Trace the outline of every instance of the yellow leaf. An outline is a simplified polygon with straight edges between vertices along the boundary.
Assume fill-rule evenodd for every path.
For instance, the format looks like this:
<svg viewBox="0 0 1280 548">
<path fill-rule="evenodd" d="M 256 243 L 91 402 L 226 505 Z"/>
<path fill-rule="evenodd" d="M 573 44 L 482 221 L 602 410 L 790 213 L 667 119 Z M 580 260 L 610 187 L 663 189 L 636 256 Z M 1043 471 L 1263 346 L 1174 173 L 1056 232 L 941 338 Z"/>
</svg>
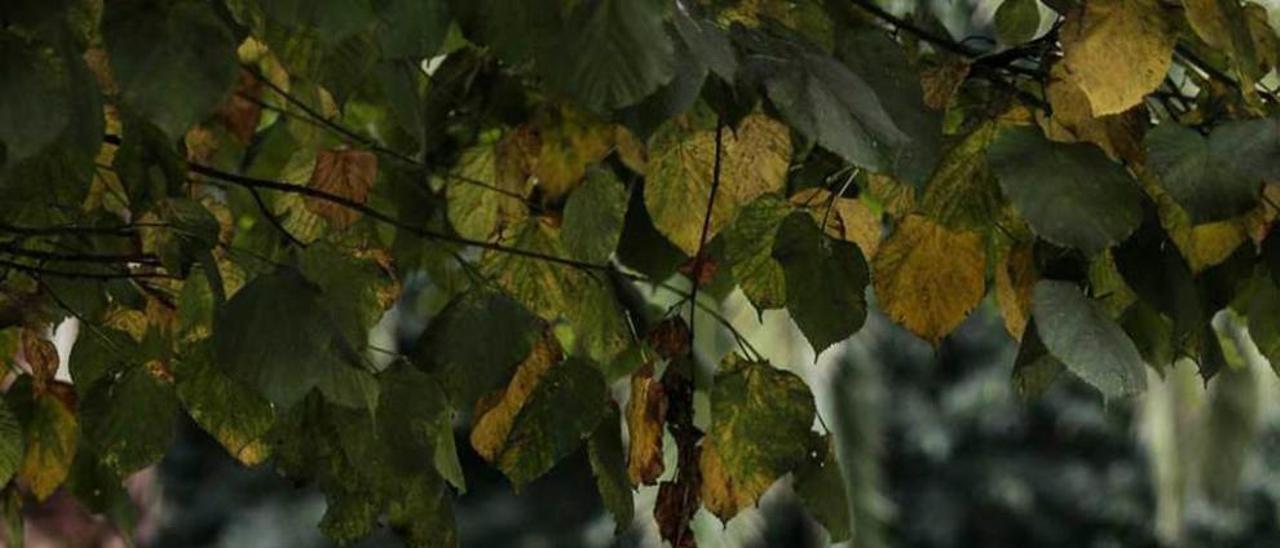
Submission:
<svg viewBox="0 0 1280 548">
<path fill-rule="evenodd" d="M 27 487 L 37 499 L 42 501 L 54 492 L 66 479 L 74 458 L 78 435 L 78 425 L 74 414 L 61 399 L 51 394 L 36 396 L 32 417 L 26 429 L 26 451 L 19 470 L 18 481 Z"/>
<path fill-rule="evenodd" d="M 879 203 L 886 213 L 893 217 L 901 216 L 910 212 L 915 208 L 916 202 L 915 190 L 912 186 L 896 180 L 889 176 L 880 174 L 870 174 L 867 178 L 867 193 Z"/>
<path fill-rule="evenodd" d="M 1122 113 L 1098 117 L 1094 117 L 1088 97 L 1067 74 L 1064 63 L 1058 63 L 1051 69 L 1049 83 L 1046 89 L 1046 96 L 1052 107 L 1052 116 L 1047 116 L 1038 111 L 1036 115 L 1047 138 L 1060 142 L 1090 142 L 1097 145 L 1112 158 L 1137 162 L 1142 153 L 1142 140 L 1145 133 L 1148 116 L 1142 108 L 1130 109 Z"/>
<path fill-rule="evenodd" d="M 980 233 L 968 231 L 954 232 L 922 215 L 909 215 L 891 234 L 872 261 L 873 286 L 880 305 L 891 318 L 914 333 L 936 345 L 941 339 L 964 320 L 967 315 L 981 300 L 985 292 L 986 259 L 984 242 Z"/>
<path fill-rule="evenodd" d="M 377 158 L 372 152 L 356 150 L 322 150 L 317 155 L 310 182 L 311 188 L 341 197 L 359 204 L 364 204 L 377 173 Z M 360 213 L 345 206 L 330 201 L 317 198 L 307 198 L 307 208 L 324 218 L 337 229 L 344 229 L 359 218 Z"/>
<path fill-rule="evenodd" d="M 527 209 L 524 202 L 499 190 L 495 144 L 482 143 L 463 151 L 457 166 L 458 177 L 450 177 L 446 184 L 447 215 L 451 225 L 462 236 L 476 240 L 488 240 L 502 227 L 517 222 L 527 216 Z"/>
<path fill-rule="evenodd" d="M 1120 1 L 1092 1 L 1084 3 L 1084 8 L 1071 11 L 1061 31 L 1065 77 L 1078 86 L 1088 98 L 1093 116 L 1120 113 L 1141 102 L 1146 94 L 1158 87 L 1170 67 L 1175 38 L 1157 0 L 1124 0 Z"/>
<path fill-rule="evenodd" d="M 1182 0 L 1185 16 L 1192 29 L 1210 46 L 1216 49 L 1225 49 L 1231 47 L 1232 41 L 1229 25 L 1219 4 L 1221 0 Z"/>
<path fill-rule="evenodd" d="M 712 438 L 707 438 L 702 445 L 699 457 L 699 468 L 702 476 L 701 491 L 701 498 L 707 509 L 717 516 L 734 516 L 741 510 L 754 504 L 757 499 L 773 482 L 773 478 L 755 477 L 751 485 L 738 485 L 725 469 L 725 465 Z"/>
<path fill-rule="evenodd" d="M 690 130 L 685 119 L 676 119 L 666 123 L 651 140 L 647 179 L 644 191 L 645 204 L 659 231 L 690 256 L 697 252 L 713 180 L 717 133 L 713 130 Z M 783 191 L 791 156 L 790 130 L 787 126 L 765 115 L 757 113 L 746 116 L 736 129 L 724 128 L 721 144 L 721 177 L 708 229 L 708 240 L 730 224 L 741 206 L 764 194 Z"/>
<path fill-rule="evenodd" d="M 1006 329 L 1014 339 L 1021 340 L 1030 314 L 1032 291 L 1038 277 L 1034 261 L 1033 247 L 1029 244 L 1013 245 L 1002 257 L 996 268 L 994 279 L 996 300 L 1002 315 Z"/>
<path fill-rule="evenodd" d="M 537 342 L 529 354 L 519 366 L 507 387 L 477 402 L 476 416 L 470 436 L 472 446 L 487 462 L 494 463 L 500 456 L 517 416 L 537 386 L 541 378 L 552 366 L 561 361 L 562 351 L 553 334 L 547 334 Z"/>
<path fill-rule="evenodd" d="M 654 484 L 664 471 L 663 450 L 663 437 L 667 402 L 663 385 L 653 377 L 653 369 L 651 364 L 646 364 L 631 377 L 631 392 L 626 413 L 626 417 L 630 440 L 627 467 L 628 478 L 633 486 Z"/>
<path fill-rule="evenodd" d="M 549 113 L 546 120 L 539 121 L 541 143 L 532 169 L 547 201 L 554 201 L 574 188 L 585 176 L 586 168 L 604 159 L 614 146 L 614 128 L 590 115 L 568 107 Z"/>
<path fill-rule="evenodd" d="M 30 369 L 34 378 L 37 391 L 43 392 L 48 383 L 53 380 L 59 368 L 60 360 L 56 348 L 53 343 L 41 334 L 30 328 L 24 328 L 20 335 L 20 341 L 23 357 Z"/>
<path fill-rule="evenodd" d="M 820 225 L 826 219 L 825 232 L 830 236 L 858 245 L 865 258 L 874 256 L 880 244 L 883 226 L 880 216 L 860 200 L 842 197 L 832 201 L 832 192 L 821 188 L 810 188 L 798 192 L 790 198 L 791 203 L 808 210 Z"/>
</svg>

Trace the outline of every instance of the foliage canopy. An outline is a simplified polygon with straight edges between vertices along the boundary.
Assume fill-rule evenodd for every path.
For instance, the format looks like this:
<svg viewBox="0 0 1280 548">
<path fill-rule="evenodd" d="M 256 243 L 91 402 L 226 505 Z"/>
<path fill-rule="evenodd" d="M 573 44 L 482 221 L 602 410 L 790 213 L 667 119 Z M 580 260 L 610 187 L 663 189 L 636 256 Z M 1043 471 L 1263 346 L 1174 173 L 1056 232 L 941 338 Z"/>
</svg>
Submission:
<svg viewBox="0 0 1280 548">
<path fill-rule="evenodd" d="M 924 9 L 896 16 L 869 0 L 10 0 L 0 7 L 0 356 L 13 372 L 0 413 L 0 467 L 11 521 L 24 496 L 43 499 L 63 485 L 93 510 L 127 522 L 120 479 L 161 459 L 184 412 L 245 465 L 269 462 L 288 476 L 317 482 L 329 500 L 321 528 L 341 543 L 358 540 L 383 523 L 417 546 L 455 544 L 451 500 L 466 490 L 451 429 L 457 416 L 469 421 L 471 446 L 520 488 L 584 445 L 602 497 L 621 529 L 632 521 L 632 489 L 658 484 L 656 515 L 662 535 L 679 548 L 694 542 L 687 523 L 702 506 L 726 521 L 788 474 L 836 540 L 849 532 L 830 439 L 818 433 L 813 397 L 799 376 L 764 362 L 745 339 L 709 379 L 699 376 L 687 320 L 700 312 L 699 292 L 718 299 L 739 288 L 758 310 L 785 309 L 816 353 L 857 333 L 872 305 L 935 346 L 989 296 L 1022 346 L 1012 377 L 1021 392 L 1034 395 L 1065 372 L 1112 398 L 1134 395 L 1175 359 L 1194 359 L 1206 381 L 1228 364 L 1210 319 L 1223 311 L 1245 317 L 1263 354 L 1280 361 L 1280 236 L 1271 233 L 1280 171 L 1280 98 L 1272 91 L 1280 46 L 1261 6 L 1232 0 L 1134 1 L 1007 0 L 995 11 L 989 41 L 954 40 Z M 426 283 L 438 300 L 427 328 L 402 348 L 382 348 L 369 335 L 409 285 Z M 68 356 L 59 356 L 49 335 L 65 319 L 79 320 L 79 335 Z M 677 294 L 688 307 L 650 310 L 641 290 Z M 693 393 L 707 394 L 710 416 L 695 416 Z M 664 430 L 677 445 L 674 462 L 663 462 Z M 614 383 L 631 388 L 627 401 L 614 402 Z"/>
</svg>

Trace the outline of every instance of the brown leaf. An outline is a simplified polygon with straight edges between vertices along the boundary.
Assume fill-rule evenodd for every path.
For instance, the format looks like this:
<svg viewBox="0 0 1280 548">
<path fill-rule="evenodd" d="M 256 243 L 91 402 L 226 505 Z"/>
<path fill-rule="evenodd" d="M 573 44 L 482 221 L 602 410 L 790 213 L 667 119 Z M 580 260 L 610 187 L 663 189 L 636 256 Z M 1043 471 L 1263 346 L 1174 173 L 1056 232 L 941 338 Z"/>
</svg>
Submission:
<svg viewBox="0 0 1280 548">
<path fill-rule="evenodd" d="M 1063 52 L 1064 75 L 1087 96 L 1093 115 L 1098 116 L 1123 112 L 1140 103 L 1147 94 L 1159 86 L 1169 69 L 1176 36 L 1165 17 L 1158 0 L 1126 0 L 1117 2 L 1093 1 L 1069 13 L 1060 33 Z"/>
<path fill-rule="evenodd" d="M 23 358 L 31 369 L 34 383 L 37 393 L 44 393 L 49 385 L 54 379 L 59 368 L 60 361 L 55 345 L 41 334 L 30 328 L 24 328 L 21 332 L 20 341 Z"/>
<path fill-rule="evenodd" d="M 1052 116 L 1047 116 L 1037 110 L 1037 119 L 1049 139 L 1060 142 L 1090 142 L 1097 145 L 1112 158 L 1135 162 L 1142 161 L 1142 140 L 1147 129 L 1149 116 L 1142 105 L 1138 105 L 1121 113 L 1095 117 L 1087 95 L 1067 76 L 1064 63 L 1057 63 L 1050 71 L 1049 83 L 1046 89 L 1046 97 L 1052 107 Z"/>
<path fill-rule="evenodd" d="M 377 158 L 372 152 L 346 149 L 323 150 L 318 153 L 310 182 L 311 188 L 347 199 L 359 204 L 365 203 L 377 173 Z M 345 206 L 323 199 L 308 197 L 306 203 L 308 209 L 326 219 L 335 228 L 344 229 L 352 224 L 360 217 L 360 213 Z"/>
<path fill-rule="evenodd" d="M 678 356 L 684 356 L 689 352 L 690 336 L 688 327 L 684 320 L 678 317 L 664 321 L 653 328 L 647 336 L 649 344 L 665 359 L 672 359 Z"/>
<path fill-rule="evenodd" d="M 631 377 L 631 393 L 626 415 L 630 440 L 627 473 L 633 486 L 652 485 L 664 471 L 665 467 L 663 459 L 663 437 L 667 403 L 664 389 L 660 381 L 653 378 L 653 367 L 651 363 L 646 363 Z"/>
<path fill-rule="evenodd" d="M 709 437 L 702 445 L 699 464 L 702 479 L 701 486 L 701 497 L 708 510 L 725 520 L 739 513 L 739 511 L 754 504 L 756 499 L 755 489 L 741 490 L 724 468 L 724 464 L 713 441 Z"/>
<path fill-rule="evenodd" d="M 969 74 L 971 64 L 967 60 L 957 57 L 950 57 L 944 61 L 923 71 L 921 75 L 921 81 L 926 105 L 936 110 L 946 110 L 952 99 Z"/>
<path fill-rule="evenodd" d="M 230 134 L 234 136 L 243 144 L 249 143 L 257 127 L 261 114 L 261 105 L 255 100 L 261 97 L 262 84 L 247 71 L 242 70 L 237 84 L 232 93 L 219 108 L 216 114 L 226 127 Z"/>
<path fill-rule="evenodd" d="M 703 254 L 693 258 L 685 262 L 678 267 L 679 273 L 692 280 L 694 280 L 699 288 L 707 286 L 714 278 L 718 268 L 718 263 L 711 257 L 704 253 Z"/>
<path fill-rule="evenodd" d="M 1005 253 L 996 269 L 995 276 L 995 295 L 1007 332 L 1017 340 L 1021 340 L 1030 314 L 1032 291 L 1038 277 L 1035 265 L 1032 245 L 1016 245 Z"/>
</svg>

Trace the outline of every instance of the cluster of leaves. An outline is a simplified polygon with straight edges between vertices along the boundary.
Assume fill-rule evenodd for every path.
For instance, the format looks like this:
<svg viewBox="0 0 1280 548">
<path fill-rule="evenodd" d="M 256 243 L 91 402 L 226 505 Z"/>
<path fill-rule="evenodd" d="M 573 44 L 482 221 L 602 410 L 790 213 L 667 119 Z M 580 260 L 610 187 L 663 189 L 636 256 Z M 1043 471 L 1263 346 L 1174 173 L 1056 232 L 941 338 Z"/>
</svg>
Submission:
<svg viewBox="0 0 1280 548">
<path fill-rule="evenodd" d="M 1259 6 L 1226 0 L 1096 2 L 1008 0 L 997 9 L 989 51 L 954 41 L 924 10 L 898 17 L 868 0 L 324 0 L 17 0 L 0 7 L 0 356 L 19 356 L 0 416 L 0 478 L 10 479 L 6 510 L 65 486 L 94 510 L 128 520 L 119 480 L 162 457 L 184 412 L 247 465 L 270 461 L 289 476 L 316 481 L 330 499 L 322 528 L 338 541 L 354 541 L 384 523 L 421 546 L 454 543 L 450 499 L 466 489 L 450 431 L 456 414 L 470 417 L 471 445 L 519 489 L 585 443 L 602 497 L 622 528 L 631 522 L 633 488 L 658 483 L 657 521 L 677 548 L 693 543 L 687 521 L 703 506 L 726 521 L 788 474 L 837 540 L 849 532 L 829 441 L 815 432 L 814 400 L 800 377 L 762 361 L 747 340 L 708 378 L 697 378 L 683 308 L 651 311 L 637 289 L 672 292 L 698 313 L 698 292 L 720 298 L 739 288 L 758 310 L 785 309 L 817 353 L 854 334 L 866 319 L 866 287 L 891 319 L 936 345 L 991 293 L 1020 348 L 1013 383 L 1030 395 L 1067 373 L 1116 398 L 1141 392 L 1147 372 L 1185 357 L 1197 361 L 1206 380 L 1228 363 L 1209 319 L 1226 308 L 1244 316 L 1264 355 L 1280 359 L 1280 237 L 1272 236 L 1271 184 L 1280 176 L 1280 99 L 1264 86 L 1280 60 L 1280 43 Z M 368 337 L 411 277 L 423 275 L 441 303 L 428 328 L 408 348 L 381 348 Z M 81 329 L 69 356 L 59 357 L 48 336 L 67 317 Z M 665 433 L 676 442 L 676 463 L 663 462 Z M 710 414 L 693 410 L 694 392 L 707 394 Z M 608 388 L 631 386 L 624 406 Z"/>
</svg>

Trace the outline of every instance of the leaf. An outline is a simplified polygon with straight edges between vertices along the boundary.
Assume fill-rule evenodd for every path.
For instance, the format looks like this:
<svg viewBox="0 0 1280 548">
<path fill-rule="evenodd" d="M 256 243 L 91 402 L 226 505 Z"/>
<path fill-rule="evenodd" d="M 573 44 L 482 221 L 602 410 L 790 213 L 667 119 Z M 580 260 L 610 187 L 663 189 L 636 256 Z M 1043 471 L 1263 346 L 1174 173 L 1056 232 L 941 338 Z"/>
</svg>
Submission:
<svg viewBox="0 0 1280 548">
<path fill-rule="evenodd" d="M 522 361 L 507 386 L 497 393 L 491 394 L 478 402 L 470 438 L 471 444 L 478 454 L 491 463 L 498 459 L 513 428 L 519 413 L 548 371 L 563 360 L 563 351 L 553 337 L 544 335 L 533 347 L 529 354 Z"/>
<path fill-rule="evenodd" d="M 645 205 L 658 230 L 689 256 L 697 254 L 714 178 L 716 131 L 689 129 L 687 119 L 676 118 L 664 125 L 650 141 L 650 158 L 644 192 Z M 741 207 L 761 195 L 784 190 L 792 150 L 789 130 L 786 126 L 763 114 L 756 113 L 745 117 L 735 129 L 725 128 L 721 137 L 720 182 L 712 209 L 707 235 L 708 241 L 729 225 Z"/>
<path fill-rule="evenodd" d="M 38 396 L 34 399 L 32 413 L 25 427 L 25 443 L 26 451 L 18 473 L 18 481 L 29 489 L 38 501 L 42 501 L 50 496 L 66 479 L 75 455 L 77 440 L 79 436 L 79 426 L 72 410 L 59 398 L 50 394 Z"/>
<path fill-rule="evenodd" d="M 377 172 L 377 158 L 372 152 L 356 150 L 321 150 L 316 157 L 316 161 L 309 185 L 313 189 L 337 196 L 358 204 L 365 204 Z M 359 219 L 360 213 L 347 206 L 319 198 L 309 197 L 306 203 L 308 209 L 326 219 L 336 229 L 343 230 Z"/>
<path fill-rule="evenodd" d="M 955 230 L 983 230 L 990 226 L 993 220 L 1001 215 L 1003 206 L 998 185 L 992 175 L 986 155 L 988 147 L 997 135 L 998 127 L 993 123 L 987 123 L 972 131 L 948 151 L 930 177 L 920 200 L 919 211 L 942 225 Z"/>
<path fill-rule="evenodd" d="M 824 449 L 821 453 L 809 455 L 804 465 L 796 474 L 795 492 L 808 510 L 827 531 L 830 543 L 839 543 L 852 539 L 850 504 L 845 484 L 836 455 L 836 440 L 829 434 L 822 445 Z"/>
<path fill-rule="evenodd" d="M 1039 28 L 1040 19 L 1039 10 L 1039 2 L 1035 0 L 1004 0 L 996 10 L 994 20 L 997 35 L 1003 43 L 1016 45 L 1027 42 L 1034 38 Z"/>
<path fill-rule="evenodd" d="M 231 35 L 215 16 L 209 5 L 198 2 L 159 3 L 141 0 L 107 2 L 103 13 L 102 32 L 110 57 L 112 71 L 125 104 L 151 121 L 172 140 L 178 139 L 192 126 L 214 111 L 237 80 L 235 44 Z"/>
<path fill-rule="evenodd" d="M 0 402 L 0 482 L 7 483 L 18 471 L 23 459 L 25 445 L 22 426 L 18 421 L 10 407 L 5 402 Z"/>
<path fill-rule="evenodd" d="M 1222 220 L 1239 215 L 1253 208 L 1258 201 L 1262 180 L 1252 178 L 1236 169 L 1238 149 L 1224 147 L 1237 142 L 1227 143 L 1223 137 L 1229 135 L 1220 128 L 1206 139 L 1196 131 L 1174 123 L 1165 123 L 1147 133 L 1145 141 L 1148 164 L 1157 179 L 1174 200 L 1190 214 L 1192 223 L 1202 223 Z"/>
<path fill-rule="evenodd" d="M 837 51 L 841 60 L 870 86 L 895 125 L 909 139 L 904 142 L 888 143 L 889 149 L 885 155 L 888 173 L 919 188 L 923 188 L 938 165 L 943 153 L 943 115 L 926 106 L 919 71 L 914 67 L 903 46 L 890 35 L 879 28 L 867 27 L 855 32 L 837 34 Z"/>
<path fill-rule="evenodd" d="M 630 384 L 631 390 L 626 412 L 627 429 L 629 433 L 629 441 L 627 463 L 627 475 L 632 486 L 653 485 L 664 471 L 663 439 L 667 402 L 665 391 L 661 382 L 653 377 L 653 365 L 647 364 L 631 377 Z"/>
<path fill-rule="evenodd" d="M 256 277 L 228 301 L 218 314 L 214 330 L 214 345 L 217 362 L 230 376 L 251 387 L 277 406 L 287 408 L 298 402 L 312 389 L 324 383 L 339 383 L 350 387 L 354 379 L 343 374 L 349 370 L 358 373 L 355 350 L 324 307 L 320 288 L 293 269 L 282 269 Z"/>
<path fill-rule="evenodd" d="M 1066 74 L 1065 64 L 1058 63 L 1051 66 L 1045 97 L 1052 108 L 1051 115 L 1035 114 L 1049 140 L 1066 143 L 1087 142 L 1097 144 L 1109 157 L 1142 164 L 1142 139 L 1150 124 L 1149 115 L 1144 109 L 1135 108 L 1119 113 L 1095 117 L 1089 98 Z"/>
<path fill-rule="evenodd" d="M 1040 338 L 1048 352 L 1063 363 L 1069 371 L 1100 391 L 1108 399 L 1137 394 L 1146 388 L 1146 375 L 1141 357 L 1133 343 L 1117 325 L 1071 283 L 1059 281 L 1043 280 L 1036 284 L 1033 295 L 1033 314 Z"/>
<path fill-rule="evenodd" d="M 120 477 L 124 477 L 160 460 L 171 447 L 177 429 L 179 404 L 172 383 L 157 378 L 162 366 L 158 361 L 145 364 L 135 364 L 118 376 L 106 377 L 95 383 L 81 403 L 79 411 L 84 438 L 93 446 L 105 465 Z"/>
<path fill-rule="evenodd" d="M 987 151 L 990 165 L 1006 196 L 1020 215 L 1027 220 L 1036 234 L 1054 244 L 1077 249 L 1089 255 L 1093 255 L 1121 241 L 1136 229 L 1141 219 L 1141 189 L 1121 166 L 1112 162 L 1096 147 L 1083 144 L 1061 144 L 1048 141 L 1033 128 L 1022 127 L 1003 131 Z"/>
<path fill-rule="evenodd" d="M 487 251 L 481 262 L 482 272 L 494 279 L 500 288 L 535 314 L 550 321 L 558 318 L 572 300 L 580 284 L 586 282 L 581 273 L 568 266 L 544 260 L 491 250 Z M 560 235 L 559 228 L 552 225 L 552 221 L 546 218 L 532 217 L 511 229 L 509 236 L 500 242 L 505 246 L 553 257 L 567 257 Z"/>
<path fill-rule="evenodd" d="M 1229 159 L 1233 166 L 1252 182 L 1273 182 L 1280 179 L 1280 118 L 1264 118 L 1260 119 L 1228 121 L 1215 128 L 1210 137 L 1210 148 L 1215 157 Z"/>
<path fill-rule="evenodd" d="M 12 166 L 34 155 L 57 139 L 71 120 L 70 86 L 62 60 L 52 49 L 37 42 L 31 42 L 7 31 L 0 33 L 0 142 L 3 146 L 4 155 L 0 157 L 0 169 Z"/>
<path fill-rule="evenodd" d="M 451 21 L 448 4 L 443 0 L 379 0 L 372 3 L 373 10 L 378 20 L 376 34 L 382 54 L 385 58 L 407 58 L 415 60 L 431 57 L 439 51 L 445 40 Z"/>
<path fill-rule="evenodd" d="M 531 163 L 531 173 L 548 201 L 555 201 L 572 190 L 583 180 L 588 168 L 604 159 L 614 147 L 616 129 L 591 114 L 565 106 L 559 108 L 549 108 L 541 110 L 535 119 L 539 145 L 535 156 L 529 159 Z"/>
<path fill-rule="evenodd" d="M 466 484 L 453 436 L 453 411 L 448 404 L 447 396 L 437 378 L 422 372 L 401 361 L 391 366 L 380 375 L 381 386 L 377 426 L 383 439 L 387 442 L 391 458 L 403 461 L 398 465 L 407 469 L 420 465 L 422 460 L 431 460 L 436 472 L 461 492 L 465 492 Z"/>
<path fill-rule="evenodd" d="M 710 393 L 712 422 L 704 442 L 699 465 L 703 475 L 702 498 L 707 508 L 723 521 L 727 521 L 744 508 L 755 502 L 778 478 L 801 467 L 805 460 L 816 410 L 809 389 L 799 377 L 761 362 L 750 362 L 731 355 L 721 365 Z"/>
<path fill-rule="evenodd" d="M 787 308 L 796 323 L 817 354 L 834 344 L 854 334 L 864 323 L 866 316 L 865 288 L 868 282 L 868 271 L 866 263 L 856 245 L 826 237 L 806 213 L 794 213 L 782 221 L 773 250 L 773 257 L 782 265 L 786 280 Z"/>
<path fill-rule="evenodd" d="M 1042 397 L 1059 377 L 1065 369 L 1061 361 L 1049 354 L 1039 336 L 1034 321 L 1030 321 L 1022 338 L 1014 364 L 1012 378 L 1014 390 L 1023 401 L 1033 401 Z"/>
<path fill-rule="evenodd" d="M 733 39 L 745 49 L 744 70 L 751 79 L 762 82 L 770 100 L 787 122 L 802 134 L 854 164 L 873 171 L 888 169 L 887 149 L 907 143 L 908 138 L 895 124 L 872 88 L 861 78 L 835 59 L 818 50 L 752 30 L 735 26 Z"/>
<path fill-rule="evenodd" d="M 411 358 L 419 367 L 440 376 L 451 401 L 459 407 L 469 407 L 478 398 L 506 382 L 514 369 L 529 353 L 542 331 L 539 320 L 512 299 L 498 293 L 486 291 L 475 291 L 461 295 L 448 304 L 431 322 L 414 347 Z"/>
<path fill-rule="evenodd" d="M 1140 103 L 1145 95 L 1160 85 L 1170 67 L 1175 35 L 1165 19 L 1157 0 L 1133 0 L 1124 2 L 1086 2 L 1083 8 L 1070 11 L 1061 31 L 1066 76 L 1088 96 L 1095 117 L 1122 112 Z"/>
<path fill-rule="evenodd" d="M 815 221 L 819 224 L 826 220 L 826 232 L 828 236 L 856 244 L 865 257 L 873 257 L 879 249 L 883 227 L 881 214 L 857 199 L 836 197 L 828 190 L 821 188 L 810 188 L 794 193 L 789 200 L 792 205 L 805 208 L 813 215 Z"/>
<path fill-rule="evenodd" d="M 231 456 L 244 465 L 253 466 L 265 461 L 272 453 L 267 435 L 275 423 L 275 414 L 269 402 L 247 387 L 232 379 L 216 367 L 213 361 L 213 348 L 207 343 L 197 345 L 175 362 L 173 371 L 177 393 L 183 407 L 193 420 L 223 446 Z"/>
<path fill-rule="evenodd" d="M 1015 245 L 1002 255 L 995 269 L 994 279 L 996 300 L 1003 319 L 1006 330 L 1015 340 L 1021 340 L 1031 314 L 1032 290 L 1039 277 L 1035 263 L 1034 248 L 1029 245 Z"/>
<path fill-rule="evenodd" d="M 631 486 L 628 482 L 620 430 L 620 417 L 616 406 L 610 405 L 595 431 L 591 435 L 588 441 L 588 457 L 599 493 L 605 506 L 615 519 L 615 534 L 620 534 L 630 526 L 634 518 L 634 503 L 632 497 Z"/>
<path fill-rule="evenodd" d="M 564 209 L 564 223 L 561 228 L 562 239 L 570 257 L 587 262 L 601 264 L 607 262 L 617 247 L 625 220 L 627 201 L 626 189 L 613 173 L 605 169 L 597 169 L 589 172 L 587 180 L 570 195 Z"/>
<path fill-rule="evenodd" d="M 725 250 L 724 257 L 734 278 L 752 304 L 759 310 L 780 308 L 786 305 L 786 279 L 781 265 L 772 257 L 779 225 L 793 210 L 783 199 L 773 195 L 764 195 L 745 205 L 732 223 L 724 233 Z"/>
<path fill-rule="evenodd" d="M 695 59 L 697 63 L 701 64 L 727 82 L 734 82 L 738 69 L 738 61 L 727 34 L 710 21 L 695 18 L 682 9 L 675 9 L 671 16 L 672 26 L 688 51 Z"/>
<path fill-rule="evenodd" d="M 652 1 L 603 0 L 578 4 L 554 46 L 538 57 L 537 66 L 551 87 L 572 95 L 590 110 L 601 111 L 635 104 L 672 78 L 674 64 L 673 45 L 663 26 L 664 4 Z M 508 27 L 505 32 L 520 27 Z"/>
<path fill-rule="evenodd" d="M 523 365 L 494 406 L 480 413 L 472 433 L 472 442 L 477 451 L 506 475 L 517 490 L 542 475 L 581 444 L 582 440 L 591 434 L 605 415 L 606 388 L 602 377 L 596 368 L 584 359 L 572 358 L 558 363 L 545 357 L 536 357 Z"/>
<path fill-rule="evenodd" d="M 985 293 L 986 260 L 985 243 L 980 233 L 967 231 L 953 232 L 927 217 L 910 214 L 891 234 L 872 261 L 872 277 L 878 303 L 893 320 L 935 346 L 967 317 L 968 313 L 978 305 Z"/>
</svg>

